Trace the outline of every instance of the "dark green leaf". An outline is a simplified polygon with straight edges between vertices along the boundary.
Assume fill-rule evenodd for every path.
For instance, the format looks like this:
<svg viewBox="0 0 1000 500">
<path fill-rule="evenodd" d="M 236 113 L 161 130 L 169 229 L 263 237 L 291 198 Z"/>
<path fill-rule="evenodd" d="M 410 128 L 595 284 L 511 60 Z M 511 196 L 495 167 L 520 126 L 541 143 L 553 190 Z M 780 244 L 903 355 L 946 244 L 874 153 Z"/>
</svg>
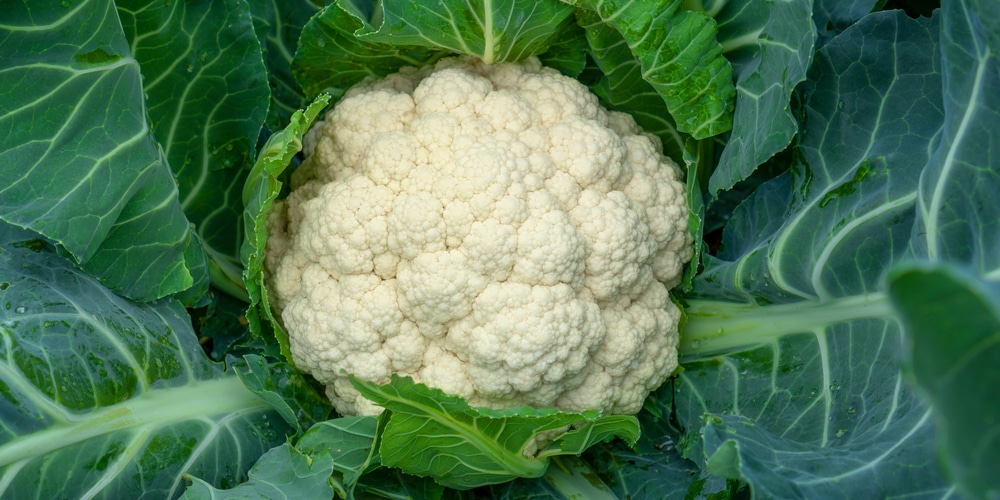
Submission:
<svg viewBox="0 0 1000 500">
<path fill-rule="evenodd" d="M 816 33 L 812 20 L 813 1 L 809 0 L 781 1 L 754 0 L 750 2 L 730 2 L 712 15 L 719 26 L 718 37 L 727 58 L 732 61 L 736 78 L 736 100 L 732 131 L 708 185 L 708 191 L 713 198 L 721 190 L 728 190 L 747 177 L 763 162 L 786 147 L 798 131 L 798 124 L 791 112 L 790 100 L 795 87 L 804 80 L 811 60 Z"/>
<path fill-rule="evenodd" d="M 747 481 L 756 497 L 880 498 L 905 495 L 946 496 L 950 486 L 934 463 L 932 422 L 929 411 L 903 381 L 898 366 L 902 329 L 883 291 L 883 281 L 890 266 L 908 255 L 920 175 L 943 124 L 938 51 L 939 18 L 914 20 L 897 11 L 869 15 L 816 53 L 803 93 L 804 126 L 790 171 L 764 184 L 736 210 L 725 230 L 722 251 L 705 259 L 706 270 L 694 282 L 694 292 L 685 296 L 687 323 L 682 333 L 681 364 L 685 367 L 676 386 L 677 416 L 685 431 L 681 451 L 714 474 Z"/>
<path fill-rule="evenodd" d="M 391 383 L 381 386 L 351 377 L 352 384 L 366 397 L 390 412 L 385 430 L 380 437 L 379 453 L 382 464 L 420 476 L 430 476 L 445 486 L 462 489 L 503 482 L 520 477 L 538 477 L 544 474 L 552 456 L 578 454 L 589 446 L 618 436 L 633 444 L 640 433 L 635 417 L 572 413 L 553 410 L 538 410 L 527 407 L 504 411 L 470 407 L 463 399 L 414 382 L 410 379 L 393 375 Z M 551 432 L 558 433 L 542 442 L 537 438 Z"/>
<path fill-rule="evenodd" d="M 250 334 L 245 315 L 246 309 L 246 303 L 227 294 L 212 291 L 208 294 L 209 302 L 204 308 L 191 310 L 200 341 L 214 361 L 224 361 L 229 354 L 238 355 L 243 351 L 250 340 Z"/>
<path fill-rule="evenodd" d="M 457 491 L 448 489 L 431 479 L 406 474 L 396 469 L 379 468 L 365 475 L 356 490 L 359 497 L 364 498 L 374 496 L 378 498 L 386 498 L 396 500 L 449 500 L 465 498 Z"/>
<path fill-rule="evenodd" d="M 941 30 L 941 68 L 944 75 L 944 127 L 940 136 L 935 137 L 935 148 L 921 177 L 917 203 L 918 221 L 911 244 L 915 255 L 932 260 L 946 260 L 964 263 L 973 267 L 981 274 L 996 276 L 1000 269 L 1000 188 L 1000 127 L 996 126 L 1000 121 L 1000 40 L 979 21 L 1000 16 L 1000 5 L 988 1 L 980 13 L 966 8 L 959 2 L 944 6 Z"/>
<path fill-rule="evenodd" d="M 245 388 L 238 378 L 208 360 L 197 341 L 184 307 L 169 299 L 139 305 L 118 296 L 43 245 L 35 247 L 4 244 L 0 251 L 0 305 L 0 395 L 0 475 L 0 496 L 7 498 L 175 498 L 185 486 L 182 474 L 193 474 L 216 486 L 239 482 L 250 465 L 266 450 L 284 441 L 288 428 L 270 406 Z"/>
<path fill-rule="evenodd" d="M 563 23 L 571 20 L 573 8 L 556 0 L 494 0 L 486 2 L 471 2 L 464 0 L 441 0 L 431 3 L 414 0 L 383 0 L 372 6 L 366 0 L 352 0 L 344 3 L 358 4 L 357 12 L 364 12 L 367 16 L 358 18 L 365 23 L 356 33 L 358 39 L 370 43 L 382 43 L 397 46 L 420 46 L 455 54 L 472 55 L 487 63 L 513 62 L 544 52 Z"/>
<path fill-rule="evenodd" d="M 195 240 L 177 198 L 177 186 L 150 129 L 139 67 L 131 52 L 112 1 L 88 0 L 65 7 L 55 1 L 5 4 L 0 37 L 0 143 L 0 219 L 33 230 L 60 244 L 81 266 L 117 292 L 140 301 L 151 300 L 189 289 L 205 287 L 208 277 L 204 253 Z"/>
<path fill-rule="evenodd" d="M 885 0 L 820 0 L 813 3 L 813 20 L 817 30 L 817 47 L 820 47 L 872 11 L 878 8 L 880 4 L 884 4 Z"/>
<path fill-rule="evenodd" d="M 676 429 L 672 428 L 669 420 L 671 411 L 669 394 L 672 390 L 672 382 L 647 398 L 646 410 L 638 416 L 641 425 L 642 435 L 634 447 L 629 448 L 617 442 L 595 446 L 585 457 L 596 471 L 620 498 L 682 498 L 689 499 L 712 498 L 711 495 L 727 490 L 727 482 L 723 479 L 708 475 L 699 468 L 699 464 L 681 457 L 676 440 Z M 715 498 L 727 498 L 721 494 Z"/>
<path fill-rule="evenodd" d="M 377 418 L 370 416 L 352 416 L 319 422 L 311 427 L 296 443 L 296 449 L 311 456 L 317 456 L 325 453 L 333 458 L 335 471 L 340 475 L 341 482 L 348 491 L 352 491 L 362 474 L 368 470 L 379 465 L 373 454 L 377 428 Z"/>
<path fill-rule="evenodd" d="M 629 113 L 644 130 L 655 135 L 660 139 L 665 155 L 679 162 L 683 155 L 685 135 L 678 131 L 667 109 L 666 103 L 653 86 L 642 78 L 642 67 L 619 32 L 604 22 L 594 13 L 582 10 L 577 13 L 578 22 L 585 28 L 589 54 L 603 75 L 590 89 L 612 109 Z"/>
<path fill-rule="evenodd" d="M 256 142 L 267 111 L 269 92 L 260 44 L 254 34 L 247 4 L 242 0 L 212 0 L 152 3 L 136 0 L 119 0 L 116 6 L 132 51 L 140 65 L 152 129 L 165 152 L 179 186 L 179 197 L 185 213 L 197 228 L 197 232 L 216 272 L 212 273 L 213 283 L 219 288 L 243 296 L 239 253 L 242 237 L 240 222 L 243 207 L 240 194 L 247 172 L 254 161 Z"/>
<path fill-rule="evenodd" d="M 584 30 L 578 24 L 571 22 L 565 22 L 558 33 L 554 34 L 554 40 L 547 50 L 538 56 L 544 66 L 555 68 L 563 74 L 576 79 L 587 66 L 587 43 Z"/>
<path fill-rule="evenodd" d="M 217 489 L 199 478 L 188 478 L 194 481 L 181 498 L 185 500 L 213 500 L 217 499 L 260 500 L 271 500 L 281 498 L 310 499 L 333 499 L 334 491 L 328 480 L 333 469 L 333 461 L 329 456 L 311 457 L 302 454 L 286 443 L 265 453 L 249 471 L 249 481 L 230 489 Z"/>
<path fill-rule="evenodd" d="M 732 78 L 732 67 L 722 54 L 722 47 L 717 40 L 715 22 L 705 14 L 681 9 L 682 0 L 662 0 L 638 3 L 621 0 L 579 0 L 572 3 L 592 11 L 621 34 L 632 53 L 640 63 L 642 78 L 654 88 L 666 104 L 679 131 L 702 139 L 728 131 L 732 128 L 733 101 L 735 94 Z"/>
<path fill-rule="evenodd" d="M 286 363 L 270 363 L 262 356 L 253 354 L 243 356 L 243 362 L 235 366 L 237 374 L 250 391 L 269 403 L 278 412 L 288 425 L 300 433 L 318 421 L 325 420 L 333 410 L 329 401 L 324 395 L 319 393 L 309 384 L 304 375 Z"/>
<path fill-rule="evenodd" d="M 322 7 L 322 2 L 306 0 L 248 0 L 254 19 L 255 29 L 263 50 L 271 89 L 271 99 L 266 124 L 269 130 L 278 130 L 284 127 L 294 112 L 307 106 L 310 102 L 293 76 L 291 66 L 303 27 Z"/>
<path fill-rule="evenodd" d="M 973 498 L 992 498 L 1000 495 L 1000 477 L 995 472 L 1000 469 L 1000 405 L 996 391 L 1000 383 L 1000 286 L 948 265 L 921 263 L 901 266 L 894 271 L 889 284 L 889 293 L 907 325 L 907 351 L 911 376 L 934 407 L 942 453 L 949 475 Z"/>
<path fill-rule="evenodd" d="M 361 40 L 354 36 L 355 31 L 361 29 L 367 16 L 361 6 L 367 2 L 360 0 L 356 2 L 336 2 L 328 6 L 310 20 L 303 29 L 292 64 L 292 71 L 307 96 L 314 96 L 321 92 L 331 93 L 335 101 L 352 85 L 370 77 L 377 78 L 385 77 L 404 66 L 420 66 L 431 63 L 447 53 L 441 50 L 415 46 L 405 46 Z"/>
</svg>

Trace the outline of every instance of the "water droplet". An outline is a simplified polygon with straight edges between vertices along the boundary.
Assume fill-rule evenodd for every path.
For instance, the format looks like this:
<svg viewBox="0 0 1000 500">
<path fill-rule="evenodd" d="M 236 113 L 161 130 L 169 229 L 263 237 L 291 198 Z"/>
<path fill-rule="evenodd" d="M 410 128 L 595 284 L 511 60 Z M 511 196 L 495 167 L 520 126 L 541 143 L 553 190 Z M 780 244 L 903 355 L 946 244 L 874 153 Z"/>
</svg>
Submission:
<svg viewBox="0 0 1000 500">
<path fill-rule="evenodd" d="M 856 408 L 852 406 L 848 409 L 848 413 L 852 415 L 856 413 Z"/>
<path fill-rule="evenodd" d="M 838 109 L 844 110 L 843 109 L 845 108 L 845 102 L 843 101 L 839 101 L 838 105 Z"/>
<path fill-rule="evenodd" d="M 695 340 L 691 342 L 691 348 L 694 349 L 698 349 L 700 346 L 700 341 L 696 340 Z"/>
<path fill-rule="evenodd" d="M 227 152 L 228 151 L 232 151 L 234 148 L 233 144 L 227 144 L 225 148 Z"/>
<path fill-rule="evenodd" d="M 325 39 L 321 38 L 320 37 L 317 41 L 317 46 L 321 48 L 324 48 L 326 44 L 326 43 Z"/>
<path fill-rule="evenodd" d="M 198 57 L 198 61 L 202 63 L 203 63 L 207 60 L 208 56 L 209 55 L 205 52 L 201 52 Z"/>
<path fill-rule="evenodd" d="M 844 429 L 838 429 L 836 433 L 836 437 L 840 438 L 842 437 L 846 434 L 846 430 Z"/>
<path fill-rule="evenodd" d="M 189 73 L 193 72 L 194 67 L 193 64 L 189 64 L 186 69 L 187 72 Z"/>
<path fill-rule="evenodd" d="M 15 310 L 16 313 L 22 314 L 27 312 L 27 308 L 24 306 L 18 306 Z"/>
<path fill-rule="evenodd" d="M 59 4 L 61 7 L 68 8 L 72 6 L 71 2 L 67 0 L 60 0 Z"/>
</svg>

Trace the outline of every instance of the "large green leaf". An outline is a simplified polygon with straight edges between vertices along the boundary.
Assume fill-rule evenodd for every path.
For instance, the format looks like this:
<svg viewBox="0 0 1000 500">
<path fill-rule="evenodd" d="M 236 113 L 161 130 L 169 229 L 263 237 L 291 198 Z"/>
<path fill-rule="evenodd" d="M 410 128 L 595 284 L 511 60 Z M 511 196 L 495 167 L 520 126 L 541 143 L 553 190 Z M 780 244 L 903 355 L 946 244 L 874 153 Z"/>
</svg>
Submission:
<svg viewBox="0 0 1000 500">
<path fill-rule="evenodd" d="M 654 2 L 633 2 L 622 0 L 577 0 L 570 3 L 596 13 L 600 19 L 618 31 L 640 65 L 642 78 L 654 88 L 666 104 L 678 130 L 700 140 L 731 130 L 734 93 L 731 64 L 722 56 L 722 47 L 717 40 L 715 22 L 703 13 L 681 9 L 683 0 L 658 0 Z"/>
<path fill-rule="evenodd" d="M 286 423 L 300 434 L 315 423 L 326 420 L 332 412 L 332 406 L 329 400 L 319 391 L 314 388 L 305 374 L 299 372 L 287 363 L 271 362 L 259 354 L 248 354 L 243 356 L 243 362 L 233 362 L 237 374 L 248 389 L 262 399 L 266 401 L 279 413 Z"/>
<path fill-rule="evenodd" d="M 958 262 L 970 269 L 971 274 L 944 265 L 911 265 L 897 271 L 890 284 L 890 291 L 909 329 L 907 360 L 917 385 L 930 400 L 941 429 L 939 443 L 948 473 L 971 497 L 988 498 L 1000 495 L 1000 485 L 995 472 L 1000 469 L 1000 405 L 995 398 L 1000 382 L 996 369 L 1000 361 L 1000 286 L 977 278 L 1000 279 L 1000 199 L 996 196 L 1000 189 L 1000 117 L 1000 37 L 997 33 L 1000 6 L 992 2 L 957 2 L 944 4 L 941 32 L 944 125 L 921 179 L 917 199 L 917 220 L 910 246 L 915 257 L 932 261 Z"/>
<path fill-rule="evenodd" d="M 311 456 L 331 455 L 335 464 L 333 477 L 341 497 L 352 498 L 371 496 L 404 499 L 441 499 L 446 488 L 429 478 L 422 478 L 406 474 L 396 469 L 388 469 L 381 466 L 376 445 L 380 424 L 375 416 L 354 416 L 339 418 L 318 423 L 312 427 L 295 443 L 297 449 Z"/>
<path fill-rule="evenodd" d="M 322 7 L 323 2 L 306 0 L 248 0 L 254 19 L 255 28 L 263 50 L 271 89 L 271 99 L 266 124 L 270 130 L 278 130 L 284 127 L 294 112 L 307 106 L 309 101 L 292 74 L 291 64 L 304 26 Z"/>
<path fill-rule="evenodd" d="M 353 3 L 364 16 L 358 19 L 364 22 L 364 27 L 355 32 L 361 41 L 390 44 L 398 46 L 411 45 L 443 50 L 450 53 L 472 55 L 488 63 L 516 61 L 544 52 L 563 23 L 571 20 L 573 8 L 555 0 L 487 0 L 480 2 L 470 2 L 466 0 L 443 0 L 432 3 L 415 0 L 384 0 L 374 3 L 363 0 L 349 0 L 343 3 Z"/>
<path fill-rule="evenodd" d="M 515 500 L 528 498 L 542 500 L 604 499 L 617 500 L 654 498 L 719 499 L 734 498 L 740 484 L 702 472 L 697 463 L 681 458 L 669 418 L 671 384 L 666 384 L 658 395 L 649 398 L 643 412 L 637 416 L 641 426 L 641 436 L 635 444 L 631 445 L 618 441 L 597 444 L 580 457 L 559 457 L 548 469 L 544 477 L 533 479 L 521 479 L 488 488 L 491 498 Z M 479 498 L 488 496 L 479 490 L 474 490 Z"/>
<path fill-rule="evenodd" d="M 68 5 L 54 0 L 37 2 L 6 2 L 0 29 L 0 133 L 0 219 L 30 229 L 52 239 L 64 248 L 83 268 L 116 291 L 137 300 L 150 300 L 206 284 L 208 274 L 204 254 L 192 234 L 177 198 L 177 186 L 150 129 L 139 67 L 131 52 L 113 4 L 110 0 L 85 0 Z"/>
<path fill-rule="evenodd" d="M 552 456 L 577 455 L 592 445 L 618 436 L 633 444 L 640 434 L 635 417 L 618 415 L 604 416 L 547 410 L 538 410 L 527 407 L 501 411 L 470 407 L 463 399 L 394 375 L 391 382 L 382 386 L 351 377 L 351 381 L 361 394 L 387 410 L 380 418 L 386 419 L 378 450 L 381 463 L 415 475 L 432 477 L 439 483 L 452 488 L 465 489 L 504 482 L 517 478 L 541 477 L 545 472 Z"/>
<path fill-rule="evenodd" d="M 1 231 L 6 237 L 0 244 L 0 360 L 0 496 L 7 498 L 175 498 L 187 486 L 183 476 L 190 473 L 218 487 L 236 484 L 262 452 L 284 441 L 288 428 L 268 404 L 246 389 L 237 377 L 209 361 L 198 342 L 185 309 L 173 299 L 137 304 L 118 296 L 58 256 L 44 241 L 14 242 L 10 232 Z"/>
<path fill-rule="evenodd" d="M 816 0 L 813 7 L 813 19 L 817 32 L 817 47 L 824 45 L 828 41 L 858 21 L 877 7 L 885 4 L 887 0 Z"/>
<path fill-rule="evenodd" d="M 466 496 L 455 490 L 448 490 L 443 486 L 431 479 L 414 476 L 403 473 L 397 469 L 379 468 L 367 474 L 357 488 L 358 498 L 385 498 L 395 500 L 460 500 L 464 498 L 474 499 L 475 497 Z"/>
<path fill-rule="evenodd" d="M 675 429 L 671 427 L 670 416 L 671 411 L 669 394 L 672 390 L 672 383 L 664 386 L 655 394 L 648 398 L 643 412 L 638 415 L 642 432 L 641 437 L 633 447 L 627 447 L 615 442 L 595 446 L 585 457 L 595 471 L 620 499 L 661 498 L 729 498 L 730 490 L 738 488 L 738 484 L 707 473 L 699 468 L 699 464 L 681 457 Z"/>
<path fill-rule="evenodd" d="M 193 223 L 214 268 L 213 281 L 219 288 L 241 295 L 241 270 L 238 256 L 243 234 L 240 219 L 243 209 L 240 193 L 247 174 L 254 160 L 256 143 L 268 108 L 269 90 L 260 45 L 253 32 L 249 8 L 244 0 L 209 0 L 153 3 L 137 0 L 118 0 L 117 7 L 132 53 L 140 65 L 152 129 L 163 149 L 178 182 L 181 206 Z"/>
<path fill-rule="evenodd" d="M 953 2 L 943 7 L 944 21 L 941 29 L 942 69 L 944 76 L 944 127 L 921 178 L 918 196 L 918 225 L 914 228 L 913 251 L 917 256 L 933 260 L 945 260 L 961 262 L 973 267 L 981 274 L 1000 277 L 1000 186 L 1000 96 L 1000 36 L 994 31 L 999 27 L 1000 3 L 984 1 L 978 9 L 968 8 L 961 2 Z M 993 29 L 983 23 L 994 22 Z"/>
<path fill-rule="evenodd" d="M 664 154 L 678 162 L 682 159 L 686 135 L 679 132 L 668 111 L 666 104 L 653 86 L 642 78 L 642 67 L 619 32 L 604 22 L 596 13 L 580 10 L 577 14 L 578 22 L 586 32 L 587 52 L 601 72 L 601 78 L 591 85 L 591 90 L 603 100 L 611 109 L 629 113 L 644 130 L 657 136 L 663 145 Z"/>
<path fill-rule="evenodd" d="M 353 34 L 364 27 L 371 6 L 360 0 L 356 2 L 334 2 L 313 17 L 303 28 L 296 53 L 292 62 L 292 71 L 307 96 L 315 96 L 321 92 L 327 92 L 336 100 L 352 85 L 366 78 L 382 78 L 404 66 L 420 66 L 432 62 L 446 54 L 443 50 L 417 46 L 407 46 L 361 40 Z"/>
<path fill-rule="evenodd" d="M 311 456 L 326 454 L 332 457 L 338 480 L 347 491 L 352 491 L 363 473 L 371 466 L 378 466 L 378 461 L 373 459 L 377 428 L 377 418 L 370 416 L 353 416 L 339 418 L 320 422 L 310 428 L 296 443 L 295 448 Z"/>
<path fill-rule="evenodd" d="M 725 231 L 720 254 L 706 257 L 705 268 L 686 297 L 688 321 L 682 333 L 681 362 L 684 367 L 675 392 L 678 419 L 686 431 L 683 452 L 715 475 L 747 481 L 755 495 L 774 498 L 932 496 L 946 494 L 951 487 L 935 464 L 932 421 L 928 408 L 904 382 L 898 366 L 902 329 L 884 293 L 883 281 L 891 265 L 906 257 L 913 228 L 919 179 L 944 122 L 938 36 L 939 18 L 913 20 L 898 11 L 870 15 L 838 36 L 816 54 L 803 91 L 803 128 L 790 171 L 764 184 L 736 210 Z"/>
<path fill-rule="evenodd" d="M 986 282 L 970 273 L 942 264 L 920 263 L 898 268 L 891 277 L 889 291 L 907 326 L 907 351 L 912 377 L 933 405 L 939 430 L 942 453 L 948 473 L 972 498 L 993 498 L 1000 495 L 1000 477 L 996 473 L 1000 468 L 1000 401 L 996 398 L 1000 383 L 1000 283 Z"/>
<path fill-rule="evenodd" d="M 582 48 L 586 46 L 586 36 L 584 30 L 576 23 L 567 22 L 563 24 L 559 32 L 554 35 L 553 41 L 546 51 L 538 56 L 543 65 L 556 69 L 563 74 L 572 78 L 578 78 L 588 65 L 588 54 Z"/>
<path fill-rule="evenodd" d="M 249 471 L 249 481 L 230 489 L 218 489 L 198 478 L 192 478 L 193 484 L 182 496 L 182 500 L 270 500 L 280 498 L 322 499 L 334 498 L 334 491 L 328 480 L 335 466 L 329 455 L 314 458 L 301 454 L 287 443 L 269 450 Z"/>
<path fill-rule="evenodd" d="M 798 130 L 798 123 L 791 111 L 791 96 L 797 85 L 804 80 L 811 60 L 816 33 L 812 20 L 813 1 L 809 0 L 780 1 L 755 0 L 748 2 L 727 2 L 711 13 L 719 27 L 718 37 L 726 56 L 734 66 L 737 93 L 732 131 L 707 187 L 713 196 L 720 190 L 727 190 L 750 175 L 758 166 L 786 147 Z"/>
</svg>

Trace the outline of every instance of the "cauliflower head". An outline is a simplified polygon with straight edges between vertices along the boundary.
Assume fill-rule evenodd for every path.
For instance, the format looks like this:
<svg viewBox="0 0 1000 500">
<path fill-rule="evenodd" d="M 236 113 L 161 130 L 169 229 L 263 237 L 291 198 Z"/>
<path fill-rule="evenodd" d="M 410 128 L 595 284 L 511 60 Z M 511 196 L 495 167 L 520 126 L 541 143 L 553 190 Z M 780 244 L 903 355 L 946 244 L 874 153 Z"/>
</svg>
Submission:
<svg viewBox="0 0 1000 500">
<path fill-rule="evenodd" d="M 663 154 L 658 139 L 643 132 L 629 115 L 603 109 L 586 87 L 531 58 L 523 62 L 487 65 L 470 58 L 448 58 L 423 69 L 407 68 L 384 79 L 355 85 L 303 138 L 305 160 L 292 176 L 292 193 L 273 207 L 268 220 L 267 277 L 277 311 L 288 333 L 294 362 L 327 386 L 327 394 L 341 415 L 375 414 L 381 411 L 355 391 L 345 374 L 384 384 L 394 372 L 467 399 L 473 405 L 507 409 L 523 405 L 627 414 L 638 412 L 646 395 L 676 371 L 679 311 L 667 296 L 693 253 L 681 170 Z"/>
</svg>

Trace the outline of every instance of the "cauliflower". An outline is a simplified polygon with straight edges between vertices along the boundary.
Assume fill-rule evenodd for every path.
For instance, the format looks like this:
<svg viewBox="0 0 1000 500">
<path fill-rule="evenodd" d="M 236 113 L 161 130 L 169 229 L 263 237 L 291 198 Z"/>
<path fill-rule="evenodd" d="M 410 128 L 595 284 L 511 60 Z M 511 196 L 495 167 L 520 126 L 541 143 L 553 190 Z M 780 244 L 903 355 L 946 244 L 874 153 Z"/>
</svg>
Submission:
<svg viewBox="0 0 1000 500">
<path fill-rule="evenodd" d="M 273 209 L 268 218 L 267 276 L 276 308 L 288 333 L 294 362 L 327 386 L 327 394 L 341 415 L 376 414 L 380 410 L 355 391 L 345 374 L 384 384 L 393 372 L 467 399 L 470 404 L 500 409 L 526 405 L 574 411 L 595 410 L 605 413 L 636 414 L 646 396 L 676 370 L 679 311 L 667 296 L 693 253 L 681 170 L 662 154 L 657 138 L 642 132 L 630 116 L 602 108 L 585 86 L 531 59 L 518 63 L 487 65 L 470 58 L 449 58 L 423 69 L 407 68 L 386 78 L 357 85 L 303 138 L 305 160 L 293 175 L 291 195 Z"/>
</svg>

